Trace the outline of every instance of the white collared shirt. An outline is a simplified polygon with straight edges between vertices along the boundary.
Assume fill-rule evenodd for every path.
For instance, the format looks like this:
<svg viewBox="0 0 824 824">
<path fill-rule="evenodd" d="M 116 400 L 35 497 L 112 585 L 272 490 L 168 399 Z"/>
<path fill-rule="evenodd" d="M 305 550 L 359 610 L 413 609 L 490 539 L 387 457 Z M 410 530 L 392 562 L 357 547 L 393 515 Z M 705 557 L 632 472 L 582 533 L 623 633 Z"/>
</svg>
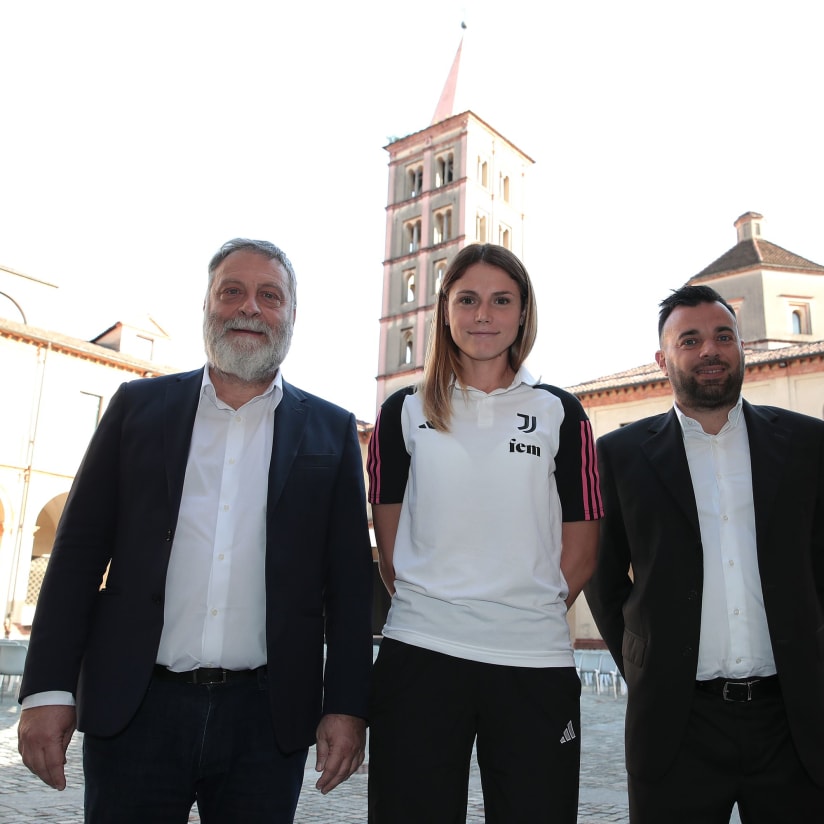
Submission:
<svg viewBox="0 0 824 824">
<path fill-rule="evenodd" d="M 704 561 L 702 610 L 697 679 L 706 680 L 718 677 L 739 678 L 770 675 L 776 672 L 767 624 L 757 557 L 755 523 L 749 441 L 740 398 L 717 435 L 707 434 L 697 421 L 687 416 L 675 405 L 682 430 L 698 513 Z"/>
<path fill-rule="evenodd" d="M 272 451 L 275 410 L 283 396 L 281 371 L 263 394 L 235 410 L 217 398 L 207 367 L 204 373 L 192 435 L 177 526 L 167 573 L 164 624 L 156 662 L 179 672 L 201 666 L 231 669 L 251 669 L 266 663 L 264 571 L 265 567 L 266 507 L 269 465 Z M 74 695 L 61 690 L 31 694 L 22 701 L 23 709 L 44 705 L 75 704 Z"/>
<path fill-rule="evenodd" d="M 569 589 L 560 568 L 563 520 L 587 520 L 600 517 L 601 511 L 593 512 L 591 476 L 581 465 L 583 455 L 594 459 L 591 429 L 579 401 L 562 390 L 537 387 L 535 379 L 522 366 L 509 386 L 488 392 L 454 385 L 449 432 L 438 431 L 427 421 L 420 392 L 399 391 L 382 408 L 370 448 L 370 500 L 374 503 L 402 503 L 393 556 L 396 588 L 383 632 L 383 636 L 458 658 L 499 665 L 523 667 L 570 667 L 574 664 L 565 601 Z"/>
<path fill-rule="evenodd" d="M 156 662 L 178 672 L 202 666 L 232 669 L 251 669 L 266 663 L 265 612 L 265 577 L 266 509 L 269 465 L 272 452 L 275 410 L 283 395 L 280 371 L 264 393 L 235 410 L 217 398 L 207 367 L 204 376 L 187 465 L 178 520 L 167 573 L 164 621 Z"/>
</svg>

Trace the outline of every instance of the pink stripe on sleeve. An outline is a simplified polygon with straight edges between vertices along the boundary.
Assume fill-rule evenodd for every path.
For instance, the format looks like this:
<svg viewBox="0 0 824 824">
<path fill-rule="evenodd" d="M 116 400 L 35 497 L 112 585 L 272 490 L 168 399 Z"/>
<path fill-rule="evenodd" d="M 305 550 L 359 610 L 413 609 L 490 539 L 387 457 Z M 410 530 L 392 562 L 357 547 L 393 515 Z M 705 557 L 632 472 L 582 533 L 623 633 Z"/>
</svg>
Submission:
<svg viewBox="0 0 824 824">
<path fill-rule="evenodd" d="M 603 516 L 603 505 L 600 490 L 600 486 L 597 463 L 597 455 L 591 425 L 588 420 L 580 421 L 581 447 L 581 458 L 582 488 L 585 520 L 593 520 Z"/>
<path fill-rule="evenodd" d="M 379 442 L 379 437 L 381 417 L 381 411 L 379 411 L 371 437 L 368 448 L 367 463 L 367 472 L 369 483 L 369 493 L 368 497 L 369 503 L 373 504 L 380 503 L 380 484 L 381 464 Z"/>
</svg>

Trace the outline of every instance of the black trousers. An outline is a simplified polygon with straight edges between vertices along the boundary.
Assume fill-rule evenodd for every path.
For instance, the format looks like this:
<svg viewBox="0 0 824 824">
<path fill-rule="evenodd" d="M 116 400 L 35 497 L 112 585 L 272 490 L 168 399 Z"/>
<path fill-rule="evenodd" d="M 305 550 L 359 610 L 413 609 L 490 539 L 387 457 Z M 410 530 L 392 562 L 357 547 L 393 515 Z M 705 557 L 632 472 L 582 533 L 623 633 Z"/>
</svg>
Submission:
<svg viewBox="0 0 824 824">
<path fill-rule="evenodd" d="M 675 762 L 663 778 L 655 781 L 645 781 L 629 775 L 630 824 L 728 824 L 733 806 L 737 803 L 742 824 L 810 824 L 824 821 L 824 791 L 813 783 L 800 762 L 792 742 L 781 695 L 761 698 L 748 702 L 726 702 L 720 697 L 697 691 L 685 735 Z"/>
<path fill-rule="evenodd" d="M 525 668 L 478 663 L 383 639 L 375 666 L 369 741 L 369 824 L 461 824 L 466 821 L 469 774 L 473 744 L 477 751 L 487 824 L 576 824 L 580 754 L 580 681 L 574 668 Z"/>
<path fill-rule="evenodd" d="M 270 824 L 292 824 L 302 783 L 308 750 L 283 755 L 275 745 L 265 672 L 254 679 L 231 683 L 211 685 L 182 684 L 153 679 L 137 715 L 123 732 L 112 738 L 84 737 L 85 802 L 87 824 L 185 824 L 195 801 L 203 824 L 226 824 L 230 822 L 266 822 Z"/>
</svg>

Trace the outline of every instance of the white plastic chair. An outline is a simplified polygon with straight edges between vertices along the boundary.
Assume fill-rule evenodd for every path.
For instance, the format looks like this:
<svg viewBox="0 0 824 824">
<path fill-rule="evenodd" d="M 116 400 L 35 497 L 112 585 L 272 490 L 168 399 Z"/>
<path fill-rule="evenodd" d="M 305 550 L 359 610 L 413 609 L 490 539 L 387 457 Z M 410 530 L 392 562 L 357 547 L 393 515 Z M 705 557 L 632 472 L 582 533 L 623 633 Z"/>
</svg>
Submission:
<svg viewBox="0 0 824 824">
<path fill-rule="evenodd" d="M 27 646 L 15 643 L 0 644 L 0 702 L 4 699 L 5 693 L 12 681 L 16 681 L 14 693 L 16 699 L 19 682 L 22 675 L 27 654 Z"/>
<path fill-rule="evenodd" d="M 587 685 L 591 684 L 594 688 L 596 693 L 600 693 L 600 660 L 601 654 L 597 651 L 582 651 L 580 662 L 578 668 L 579 676 L 583 685 Z"/>
<path fill-rule="evenodd" d="M 616 663 L 610 653 L 602 653 L 600 657 L 599 668 L 599 681 L 607 681 L 616 699 L 622 690 L 621 684 L 624 682 Z"/>
</svg>

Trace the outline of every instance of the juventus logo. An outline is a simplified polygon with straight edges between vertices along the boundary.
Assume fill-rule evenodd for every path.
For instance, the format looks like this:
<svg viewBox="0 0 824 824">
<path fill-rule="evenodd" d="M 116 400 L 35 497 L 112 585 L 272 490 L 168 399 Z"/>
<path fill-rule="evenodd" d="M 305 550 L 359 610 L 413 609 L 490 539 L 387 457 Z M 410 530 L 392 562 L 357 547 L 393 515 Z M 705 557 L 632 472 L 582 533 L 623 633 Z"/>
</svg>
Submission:
<svg viewBox="0 0 824 824">
<path fill-rule="evenodd" d="M 536 430 L 537 423 L 536 415 L 531 416 L 521 413 L 516 413 L 518 417 L 523 420 L 523 425 L 518 426 L 518 430 L 528 434 Z"/>
</svg>

